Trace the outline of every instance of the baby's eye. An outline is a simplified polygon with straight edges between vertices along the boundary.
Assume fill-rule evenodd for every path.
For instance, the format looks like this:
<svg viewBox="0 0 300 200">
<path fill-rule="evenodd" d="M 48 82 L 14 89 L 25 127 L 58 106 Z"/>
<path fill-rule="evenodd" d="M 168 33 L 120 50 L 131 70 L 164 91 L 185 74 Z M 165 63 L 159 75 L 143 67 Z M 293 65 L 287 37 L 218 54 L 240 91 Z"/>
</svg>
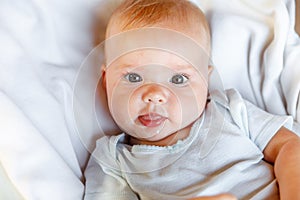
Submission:
<svg viewBox="0 0 300 200">
<path fill-rule="evenodd" d="M 189 78 L 187 78 L 189 77 L 183 74 L 177 74 L 173 76 L 170 81 L 171 82 L 175 84 L 183 84 L 187 82 Z"/>
<path fill-rule="evenodd" d="M 143 81 L 142 77 L 138 74 L 136 73 L 129 73 L 125 75 L 124 78 L 128 80 L 130 82 L 134 83 Z"/>
</svg>

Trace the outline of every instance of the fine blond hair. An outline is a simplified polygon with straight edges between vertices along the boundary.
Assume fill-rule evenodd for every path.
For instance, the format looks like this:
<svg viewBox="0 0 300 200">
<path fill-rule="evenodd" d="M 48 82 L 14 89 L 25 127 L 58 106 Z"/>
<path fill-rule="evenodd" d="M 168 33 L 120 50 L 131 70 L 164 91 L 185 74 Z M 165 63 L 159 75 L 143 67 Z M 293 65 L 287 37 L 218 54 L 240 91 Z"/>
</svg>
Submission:
<svg viewBox="0 0 300 200">
<path fill-rule="evenodd" d="M 187 0 L 124 0 L 116 9 L 110 19 L 107 29 L 106 36 L 107 38 L 113 34 L 111 28 L 116 25 L 117 25 L 120 30 L 118 31 L 124 31 L 137 28 L 158 26 L 168 28 L 174 29 L 181 32 L 183 30 L 191 32 L 201 38 L 201 42 L 209 53 L 210 51 L 210 32 L 208 24 L 206 20 L 205 16 L 198 6 Z"/>
</svg>

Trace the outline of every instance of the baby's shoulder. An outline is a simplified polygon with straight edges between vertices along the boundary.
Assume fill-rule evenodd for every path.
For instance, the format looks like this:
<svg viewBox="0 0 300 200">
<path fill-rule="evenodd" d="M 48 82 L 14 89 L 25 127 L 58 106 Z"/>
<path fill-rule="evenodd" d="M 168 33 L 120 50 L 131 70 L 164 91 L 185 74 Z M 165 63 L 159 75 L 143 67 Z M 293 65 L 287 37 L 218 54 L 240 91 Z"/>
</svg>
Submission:
<svg viewBox="0 0 300 200">
<path fill-rule="evenodd" d="M 243 98 L 239 92 L 235 89 L 227 89 L 227 90 L 220 91 L 222 90 L 216 90 L 210 91 L 208 99 L 210 102 L 214 102 L 220 106 L 225 108 L 229 109 L 237 105 L 238 104 L 243 104 L 245 103 Z"/>
<path fill-rule="evenodd" d="M 117 135 L 105 135 L 96 140 L 96 146 L 93 152 L 93 155 L 110 156 L 115 157 L 117 147 L 120 141 L 121 140 L 123 139 L 125 134 L 124 133 Z"/>
<path fill-rule="evenodd" d="M 220 91 L 216 90 L 211 92 L 210 95 L 210 103 L 207 107 L 215 118 L 218 116 L 227 121 L 240 127 L 246 130 L 248 129 L 247 123 L 249 106 L 246 100 L 244 100 L 240 93 L 235 89 L 227 89 L 229 90 Z"/>
</svg>

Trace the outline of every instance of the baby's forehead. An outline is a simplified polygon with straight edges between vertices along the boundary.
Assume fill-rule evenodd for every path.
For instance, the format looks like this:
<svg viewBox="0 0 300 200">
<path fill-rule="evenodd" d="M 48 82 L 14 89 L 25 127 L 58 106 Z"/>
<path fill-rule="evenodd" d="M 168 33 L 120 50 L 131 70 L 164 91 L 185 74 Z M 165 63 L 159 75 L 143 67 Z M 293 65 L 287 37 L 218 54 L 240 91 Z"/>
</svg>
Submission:
<svg viewBox="0 0 300 200">
<path fill-rule="evenodd" d="M 126 30 L 121 30 L 115 27 L 118 25 L 114 25 L 114 27 L 111 27 L 110 35 L 108 37 L 105 41 L 105 46 L 110 48 L 111 50 L 115 51 L 121 48 L 127 48 L 127 50 L 134 50 L 132 48 L 142 47 L 141 44 L 143 44 L 145 48 L 151 48 L 151 47 L 171 50 L 175 48 L 187 48 L 184 50 L 194 50 L 206 52 L 206 54 L 209 54 L 209 51 L 201 34 L 192 30 L 187 30 L 175 29 L 174 27 L 162 26 L 152 26 Z"/>
<path fill-rule="evenodd" d="M 143 65 L 149 63 L 155 63 L 168 66 L 176 63 L 180 66 L 186 66 L 189 64 L 198 68 L 207 68 L 209 59 L 206 49 L 191 37 L 178 31 L 166 28 L 154 27 L 144 27 L 146 28 L 135 29 L 119 33 L 105 41 L 105 50 L 106 66 L 109 67 L 111 63 L 116 62 L 116 60 L 126 62 L 133 60 L 138 65 Z"/>
<path fill-rule="evenodd" d="M 109 39 L 124 32 L 141 29 L 147 28 L 151 28 L 156 29 L 154 28 L 160 29 L 164 29 L 176 32 L 181 34 L 195 41 L 199 45 L 203 47 L 201 48 L 206 48 L 206 44 L 204 43 L 207 43 L 206 38 L 203 33 L 203 29 L 196 26 L 192 26 L 184 28 L 178 24 L 170 24 L 162 22 L 163 23 L 154 24 L 150 26 L 137 27 L 133 27 L 130 29 L 122 29 L 121 25 L 117 23 L 110 25 L 107 29 L 106 35 L 106 39 Z M 171 40 L 171 42 L 182 42 L 180 41 L 172 40 L 173 36 L 177 37 L 176 34 L 168 34 L 170 35 L 165 35 L 165 39 L 167 40 Z M 149 36 L 146 34 L 142 34 L 142 32 L 139 36 L 143 38 Z"/>
<path fill-rule="evenodd" d="M 115 60 L 112 64 L 113 65 L 123 69 L 125 68 L 127 69 L 140 67 L 151 66 L 160 67 L 158 66 L 165 67 L 163 66 L 168 67 L 174 69 L 174 70 L 179 71 L 184 69 L 193 68 L 192 64 L 183 58 L 171 52 L 166 51 L 161 49 L 140 49 L 142 50 L 137 50 L 126 54 L 121 56 Z"/>
</svg>

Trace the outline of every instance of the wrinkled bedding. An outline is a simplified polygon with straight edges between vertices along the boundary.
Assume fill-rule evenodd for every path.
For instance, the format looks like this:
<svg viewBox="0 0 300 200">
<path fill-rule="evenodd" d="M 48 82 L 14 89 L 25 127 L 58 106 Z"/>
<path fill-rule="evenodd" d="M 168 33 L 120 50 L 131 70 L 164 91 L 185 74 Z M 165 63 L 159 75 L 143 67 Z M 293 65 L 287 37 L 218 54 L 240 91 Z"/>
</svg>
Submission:
<svg viewBox="0 0 300 200">
<path fill-rule="evenodd" d="M 119 0 L 62 1 L 58 0 L 46 1 L 35 0 L 25 1 L 15 1 L 3 0 L 0 4 L 0 140 L 0 199 L 54 199 L 73 200 L 82 198 L 84 190 L 84 181 L 83 172 L 89 156 L 89 152 L 99 134 L 99 128 L 90 124 L 90 115 L 85 108 L 85 104 L 81 98 L 74 95 L 74 87 L 79 69 L 91 50 L 102 40 L 107 19 Z M 295 0 L 264 0 L 260 1 L 244 0 L 194 0 L 206 13 L 212 32 L 212 61 L 221 78 L 224 88 L 236 87 L 245 98 L 262 108 L 274 114 L 291 115 L 295 120 L 294 130 L 300 132 L 299 124 L 300 120 L 300 66 L 300 40 L 294 29 L 295 21 Z M 103 93 L 99 90 L 95 102 L 99 104 L 96 111 L 100 121 L 105 122 L 102 131 L 113 133 L 118 130 L 107 113 Z M 74 119 L 74 102 L 79 106 L 80 114 L 78 118 Z M 78 124 L 84 124 L 79 132 L 86 133 L 85 143 L 78 131 Z M 88 85 L 82 85 L 83 89 L 92 90 Z"/>
</svg>

